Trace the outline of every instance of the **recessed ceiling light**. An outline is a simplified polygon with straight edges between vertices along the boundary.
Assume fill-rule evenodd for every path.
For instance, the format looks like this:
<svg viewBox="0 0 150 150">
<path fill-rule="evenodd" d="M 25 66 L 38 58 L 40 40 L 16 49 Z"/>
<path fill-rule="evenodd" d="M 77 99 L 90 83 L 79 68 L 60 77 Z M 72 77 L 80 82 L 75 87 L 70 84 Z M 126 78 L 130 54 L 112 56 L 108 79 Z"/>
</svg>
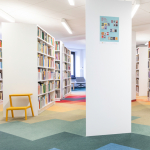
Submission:
<svg viewBox="0 0 150 150">
<path fill-rule="evenodd" d="M 68 0 L 70 5 L 75 5 L 74 0 Z"/>
<path fill-rule="evenodd" d="M 61 21 L 62 24 L 69 33 L 72 34 L 72 31 L 65 19 L 63 18 Z"/>
<path fill-rule="evenodd" d="M 136 0 L 134 4 L 131 16 L 133 18 L 138 9 L 140 5 L 140 0 Z"/>
</svg>

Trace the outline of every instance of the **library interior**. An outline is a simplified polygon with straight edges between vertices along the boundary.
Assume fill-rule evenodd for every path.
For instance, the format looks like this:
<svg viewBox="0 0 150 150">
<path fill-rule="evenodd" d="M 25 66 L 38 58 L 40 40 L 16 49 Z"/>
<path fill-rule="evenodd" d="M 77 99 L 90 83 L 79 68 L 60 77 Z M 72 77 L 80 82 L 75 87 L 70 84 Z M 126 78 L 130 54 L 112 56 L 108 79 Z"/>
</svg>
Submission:
<svg viewBox="0 0 150 150">
<path fill-rule="evenodd" d="M 46 0 L 0 0 L 0 150 L 150 150 L 150 45 L 150 0 Z"/>
</svg>

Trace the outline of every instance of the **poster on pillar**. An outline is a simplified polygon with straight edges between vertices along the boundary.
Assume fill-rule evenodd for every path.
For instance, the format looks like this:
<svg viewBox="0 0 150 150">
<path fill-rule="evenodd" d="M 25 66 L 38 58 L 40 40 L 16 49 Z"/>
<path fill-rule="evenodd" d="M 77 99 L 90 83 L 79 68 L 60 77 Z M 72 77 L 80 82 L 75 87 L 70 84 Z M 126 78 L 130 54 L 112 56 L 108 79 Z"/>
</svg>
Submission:
<svg viewBox="0 0 150 150">
<path fill-rule="evenodd" d="M 114 43 L 119 42 L 119 17 L 114 17 L 104 16 L 100 16 L 100 42 L 113 42 L 111 43 L 116 42 Z"/>
</svg>

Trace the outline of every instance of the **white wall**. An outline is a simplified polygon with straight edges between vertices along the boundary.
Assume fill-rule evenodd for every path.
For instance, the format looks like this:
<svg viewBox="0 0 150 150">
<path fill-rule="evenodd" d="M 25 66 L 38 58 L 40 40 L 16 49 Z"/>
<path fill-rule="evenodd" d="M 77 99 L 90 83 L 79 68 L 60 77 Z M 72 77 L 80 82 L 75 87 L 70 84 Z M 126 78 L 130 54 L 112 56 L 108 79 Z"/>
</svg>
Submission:
<svg viewBox="0 0 150 150">
<path fill-rule="evenodd" d="M 147 96 L 147 89 L 148 85 L 147 87 L 148 81 L 148 48 L 146 47 L 139 47 L 139 96 Z"/>
<path fill-rule="evenodd" d="M 3 82 L 4 99 L 3 102 L 3 115 L 5 118 L 6 114 L 6 107 L 7 109 L 10 105 L 9 100 L 9 95 L 11 94 L 32 93 L 33 93 L 32 98 L 31 96 L 34 113 L 36 115 L 38 115 L 38 96 L 37 69 L 37 26 L 35 25 L 26 24 L 18 23 L 3 23 L 2 28 L 3 50 Z M 26 106 L 30 103 L 27 97 L 21 98 L 23 97 L 15 98 L 17 97 L 13 98 L 13 106 Z M 18 110 L 14 111 L 14 117 L 20 116 L 24 116 L 24 110 Z M 27 112 L 29 116 L 30 114 L 31 116 L 31 109 L 29 108 Z M 9 115 L 10 117 L 10 113 L 9 111 Z"/>
<path fill-rule="evenodd" d="M 87 83 L 86 94 L 87 99 L 86 108 L 86 135 L 88 136 L 103 135 L 112 134 L 127 133 L 131 132 L 131 43 L 132 39 L 131 28 L 131 9 L 132 7 L 131 2 L 112 0 L 86 0 L 86 79 Z M 119 27 L 119 33 L 120 39 L 118 44 L 100 44 L 100 16 L 108 16 L 119 17 L 120 22 Z"/>
<path fill-rule="evenodd" d="M 136 98 L 136 32 L 134 31 L 132 31 L 132 72 L 131 70 L 132 76 L 132 87 L 131 90 L 132 88 L 131 96 L 131 100 L 135 100 Z"/>
</svg>

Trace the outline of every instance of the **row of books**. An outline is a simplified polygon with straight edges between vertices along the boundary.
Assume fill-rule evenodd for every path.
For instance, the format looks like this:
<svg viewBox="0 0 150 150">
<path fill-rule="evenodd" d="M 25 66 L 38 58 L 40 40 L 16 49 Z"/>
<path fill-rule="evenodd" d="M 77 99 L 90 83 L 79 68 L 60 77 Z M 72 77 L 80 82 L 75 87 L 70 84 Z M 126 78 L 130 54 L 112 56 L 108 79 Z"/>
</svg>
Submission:
<svg viewBox="0 0 150 150">
<path fill-rule="evenodd" d="M 139 86 L 136 86 L 136 92 L 139 93 Z"/>
<path fill-rule="evenodd" d="M 0 90 L 3 90 L 3 84 L 4 83 L 0 82 Z"/>
<path fill-rule="evenodd" d="M 4 68 L 2 67 L 3 63 L 1 61 L 0 64 L 0 69 Z"/>
<path fill-rule="evenodd" d="M 38 42 L 37 45 L 38 43 L 37 47 L 37 51 L 43 53 L 54 57 L 54 49 L 47 45 L 41 41 L 39 42 L 38 40 Z"/>
<path fill-rule="evenodd" d="M 150 88 L 150 81 L 148 81 L 148 88 Z"/>
<path fill-rule="evenodd" d="M 3 100 L 3 92 L 0 92 L 0 100 Z"/>
<path fill-rule="evenodd" d="M 54 82 L 52 81 L 47 82 L 49 83 L 38 83 L 38 94 L 45 94 L 47 92 L 54 90 Z"/>
<path fill-rule="evenodd" d="M 148 51 L 148 58 L 150 58 L 150 51 Z"/>
<path fill-rule="evenodd" d="M 60 89 L 60 81 L 55 81 L 55 89 Z"/>
<path fill-rule="evenodd" d="M 69 50 L 65 47 L 64 48 L 64 53 L 69 54 L 67 55 L 71 55 L 71 51 Z"/>
<path fill-rule="evenodd" d="M 58 69 L 60 70 L 60 63 L 55 62 L 55 69 L 59 70 Z"/>
<path fill-rule="evenodd" d="M 150 61 L 148 61 L 148 68 L 150 68 Z"/>
<path fill-rule="evenodd" d="M 67 84 L 70 85 L 71 83 L 71 79 L 68 79 Z"/>
<path fill-rule="evenodd" d="M 71 58 L 72 57 L 68 56 L 68 62 L 71 63 Z"/>
<path fill-rule="evenodd" d="M 0 79 L 2 79 L 2 73 L 0 71 Z"/>
<path fill-rule="evenodd" d="M 43 108 L 43 107 L 52 101 L 51 96 L 51 94 L 49 92 L 47 95 L 39 96 L 38 99 L 39 105 L 39 109 Z"/>
<path fill-rule="evenodd" d="M 56 53 L 55 54 L 55 58 L 56 60 L 60 60 L 60 53 L 58 52 Z"/>
<path fill-rule="evenodd" d="M 63 63 L 63 70 L 67 70 L 67 63 Z"/>
<path fill-rule="evenodd" d="M 136 54 L 139 54 L 139 48 L 136 49 Z"/>
<path fill-rule="evenodd" d="M 52 58 L 45 57 L 44 55 L 38 54 L 38 58 L 37 63 L 38 61 L 38 66 L 49 67 L 54 68 L 54 59 Z"/>
<path fill-rule="evenodd" d="M 55 79 L 60 79 L 60 71 L 56 71 L 55 74 Z"/>
<path fill-rule="evenodd" d="M 139 79 L 136 79 L 136 84 L 139 85 Z"/>
<path fill-rule="evenodd" d="M 55 98 L 60 98 L 60 91 L 55 91 Z"/>
<path fill-rule="evenodd" d="M 150 71 L 148 71 L 148 78 L 150 78 Z"/>
<path fill-rule="evenodd" d="M 38 69 L 38 80 L 42 80 L 51 79 L 55 79 L 55 72 L 49 71 L 51 70 L 46 71 L 46 69 Z"/>
<path fill-rule="evenodd" d="M 136 56 L 136 61 L 139 61 L 139 55 Z"/>
<path fill-rule="evenodd" d="M 55 44 L 55 50 L 60 50 L 60 41 L 56 41 Z"/>
<path fill-rule="evenodd" d="M 39 37 L 48 43 L 49 43 L 54 46 L 54 38 L 49 35 L 45 32 L 39 28 L 38 27 L 37 36 Z"/>
<path fill-rule="evenodd" d="M 2 58 L 2 50 L 0 48 L 0 58 Z"/>
<path fill-rule="evenodd" d="M 139 69 L 139 63 L 136 63 L 136 69 Z"/>
<path fill-rule="evenodd" d="M 63 81 L 63 87 L 67 86 L 67 79 L 66 79 L 64 80 Z"/>
<path fill-rule="evenodd" d="M 72 77 L 71 76 L 71 72 L 68 72 L 68 78 Z"/>
<path fill-rule="evenodd" d="M 63 78 L 67 78 L 67 72 L 65 70 L 63 73 Z"/>
<path fill-rule="evenodd" d="M 67 55 L 64 54 L 63 57 L 63 61 L 66 61 L 67 63 Z"/>
<path fill-rule="evenodd" d="M 139 71 L 136 71 L 136 77 L 139 77 Z"/>
<path fill-rule="evenodd" d="M 71 64 L 68 64 L 68 70 L 71 70 Z"/>
<path fill-rule="evenodd" d="M 0 47 L 2 47 L 2 40 L 0 40 Z"/>
</svg>

